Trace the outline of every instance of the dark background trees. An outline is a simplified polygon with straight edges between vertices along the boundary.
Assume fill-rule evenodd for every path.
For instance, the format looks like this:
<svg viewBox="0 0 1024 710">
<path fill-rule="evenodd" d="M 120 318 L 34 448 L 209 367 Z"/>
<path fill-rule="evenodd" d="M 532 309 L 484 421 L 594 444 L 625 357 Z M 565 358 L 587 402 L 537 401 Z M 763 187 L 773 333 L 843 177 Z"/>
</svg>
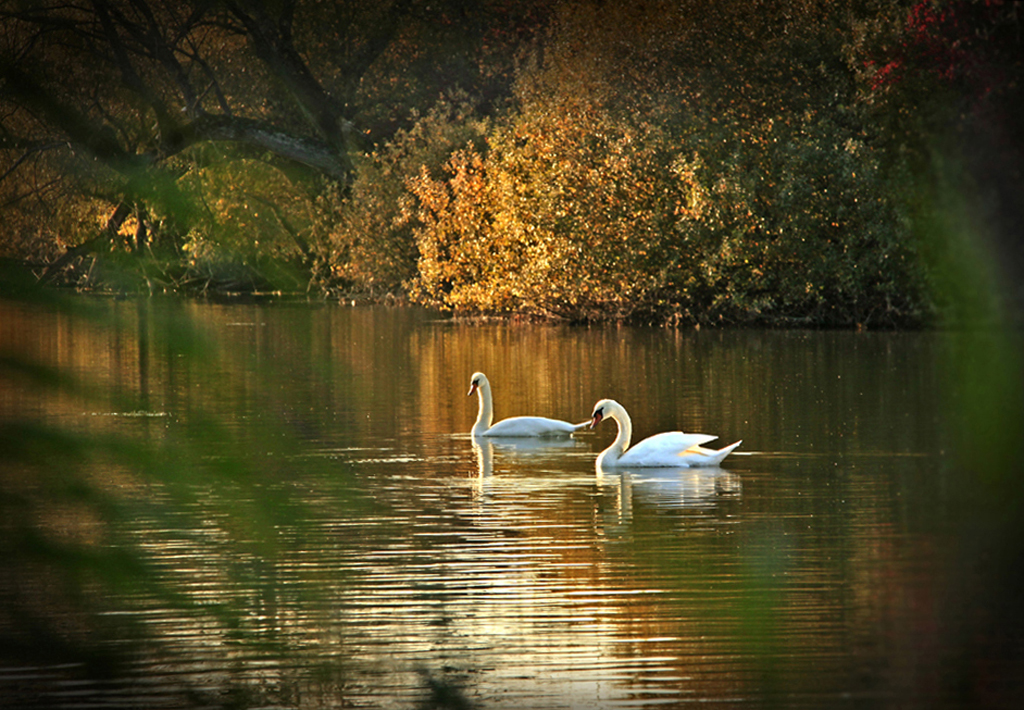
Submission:
<svg viewBox="0 0 1024 710">
<path fill-rule="evenodd" d="M 640 2 L 621 7 L 595 2 L 418 2 L 89 0 L 76 3 L 10 1 L 0 3 L 4 66 L 0 87 L 4 254 L 29 264 L 39 278 L 95 288 L 203 291 L 273 289 L 405 297 L 456 310 L 597 319 L 853 326 L 927 324 L 950 308 L 943 268 L 961 247 L 952 233 L 933 239 L 940 189 L 962 195 L 994 235 L 1013 234 L 1019 175 L 1020 2 L 953 0 L 938 2 Z M 1013 265 L 1015 240 L 993 237 Z"/>
<path fill-rule="evenodd" d="M 76 3 L 0 3 L 3 36 L 2 89 L 3 204 L 8 218 L 3 242 L 8 255 L 38 260 L 48 279 L 86 253 L 110 262 L 110 252 L 172 251 L 151 262 L 148 277 L 172 288 L 202 277 L 196 270 L 203 260 L 238 264 L 283 255 L 299 258 L 309 270 L 317 258 L 309 243 L 309 206 L 327 181 L 349 191 L 358 154 L 409 122 L 412 112 L 455 86 L 468 86 L 480 102 L 492 100 L 510 66 L 500 55 L 538 20 L 514 5 L 416 1 L 338 3 L 310 1 L 165 2 L 161 0 L 93 0 Z M 65 280 L 80 281 L 85 277 L 72 269 L 61 274 Z"/>
</svg>

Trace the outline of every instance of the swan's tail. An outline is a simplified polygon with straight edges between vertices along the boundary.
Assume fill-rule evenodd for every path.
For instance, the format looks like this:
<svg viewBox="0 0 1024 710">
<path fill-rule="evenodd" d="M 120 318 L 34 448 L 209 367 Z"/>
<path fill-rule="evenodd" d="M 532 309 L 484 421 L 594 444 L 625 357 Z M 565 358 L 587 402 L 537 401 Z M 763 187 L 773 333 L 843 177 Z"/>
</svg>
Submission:
<svg viewBox="0 0 1024 710">
<path fill-rule="evenodd" d="M 573 431 L 581 431 L 585 430 L 590 426 L 591 420 L 589 419 L 585 421 L 577 424 L 572 424 Z"/>
<path fill-rule="evenodd" d="M 718 450 L 709 449 L 699 446 L 693 446 L 680 454 L 686 458 L 687 465 L 694 467 L 714 467 L 719 466 L 726 457 L 742 443 L 742 439 L 730 445 Z"/>
</svg>

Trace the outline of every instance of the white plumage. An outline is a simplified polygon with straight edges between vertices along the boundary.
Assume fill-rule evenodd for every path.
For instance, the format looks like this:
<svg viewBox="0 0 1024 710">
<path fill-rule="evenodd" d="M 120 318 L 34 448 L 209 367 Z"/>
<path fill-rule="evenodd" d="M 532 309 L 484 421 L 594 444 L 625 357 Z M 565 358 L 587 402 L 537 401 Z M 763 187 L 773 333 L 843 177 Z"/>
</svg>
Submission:
<svg viewBox="0 0 1024 710">
<path fill-rule="evenodd" d="M 478 417 L 471 431 L 473 436 L 499 437 L 567 437 L 574 432 L 587 426 L 587 422 L 575 424 L 551 418 L 532 416 L 518 416 L 502 420 L 492 426 L 493 414 L 493 403 L 491 389 L 488 379 L 483 373 L 478 372 L 473 374 L 468 395 L 478 393 L 479 403 Z"/>
<path fill-rule="evenodd" d="M 703 444 L 715 440 L 717 436 L 701 434 L 688 434 L 678 431 L 655 434 L 630 447 L 632 428 L 631 420 L 624 407 L 614 400 L 604 399 L 596 403 L 590 424 L 592 429 L 605 418 L 613 418 L 618 426 L 618 433 L 614 442 L 597 457 L 597 468 L 692 467 L 703 467 L 718 466 L 725 457 L 741 444 L 740 440 L 720 450 L 704 448 Z"/>
</svg>

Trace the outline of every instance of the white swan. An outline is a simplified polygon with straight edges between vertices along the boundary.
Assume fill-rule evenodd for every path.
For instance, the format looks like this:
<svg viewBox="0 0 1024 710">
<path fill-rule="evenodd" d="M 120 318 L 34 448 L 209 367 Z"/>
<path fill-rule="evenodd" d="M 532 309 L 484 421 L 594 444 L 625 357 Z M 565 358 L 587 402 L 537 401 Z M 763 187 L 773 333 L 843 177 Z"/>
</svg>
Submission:
<svg viewBox="0 0 1024 710">
<path fill-rule="evenodd" d="M 479 409 L 477 419 L 471 431 L 473 436 L 500 437 L 549 437 L 568 436 L 574 432 L 587 426 L 588 422 L 576 424 L 550 418 L 530 416 L 518 416 L 502 420 L 492 426 L 493 412 L 493 402 L 489 381 L 483 373 L 478 372 L 473 374 L 468 395 L 477 393 L 479 398 Z"/>
<path fill-rule="evenodd" d="M 630 447 L 632 431 L 631 419 L 622 405 L 612 399 L 602 399 L 595 404 L 589 428 L 594 428 L 605 418 L 612 418 L 618 423 L 618 434 L 614 442 L 598 456 L 596 463 L 597 469 L 623 467 L 635 468 L 652 467 L 699 467 L 718 466 L 725 457 L 741 444 L 740 440 L 720 450 L 707 449 L 701 445 L 718 438 L 712 435 L 698 434 L 685 434 L 679 431 L 656 434 Z"/>
</svg>

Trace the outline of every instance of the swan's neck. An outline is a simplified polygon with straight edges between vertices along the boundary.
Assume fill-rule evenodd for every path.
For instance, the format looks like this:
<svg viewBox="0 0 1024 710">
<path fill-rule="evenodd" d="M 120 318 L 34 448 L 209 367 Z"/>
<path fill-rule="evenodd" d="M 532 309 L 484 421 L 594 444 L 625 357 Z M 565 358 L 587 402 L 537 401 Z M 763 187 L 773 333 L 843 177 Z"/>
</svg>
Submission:
<svg viewBox="0 0 1024 710">
<path fill-rule="evenodd" d="M 479 402 L 478 415 L 477 419 L 472 430 L 473 435 L 480 435 L 490 428 L 493 418 L 493 406 L 491 393 L 488 385 L 484 385 L 477 388 L 477 393 Z"/>
<path fill-rule="evenodd" d="M 631 420 L 626 410 L 611 412 L 609 416 L 615 420 L 618 428 L 618 432 L 616 438 L 610 446 L 602 452 L 599 458 L 598 465 L 605 463 L 611 464 L 618 460 L 625 452 L 629 446 L 631 438 L 632 428 Z"/>
</svg>

